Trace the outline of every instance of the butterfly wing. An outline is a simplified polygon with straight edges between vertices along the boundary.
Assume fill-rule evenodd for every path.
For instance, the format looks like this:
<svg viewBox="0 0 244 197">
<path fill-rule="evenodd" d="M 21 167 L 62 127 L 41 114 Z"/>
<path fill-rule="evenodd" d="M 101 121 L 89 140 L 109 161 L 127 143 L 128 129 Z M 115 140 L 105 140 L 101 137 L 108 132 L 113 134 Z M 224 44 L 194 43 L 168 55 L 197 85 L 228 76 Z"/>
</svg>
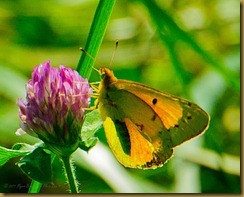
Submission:
<svg viewBox="0 0 244 197">
<path fill-rule="evenodd" d="M 142 84 L 123 80 L 119 80 L 115 85 L 117 89 L 122 89 L 129 92 L 143 100 L 150 106 L 155 113 L 156 118 L 160 118 L 163 124 L 163 130 L 168 132 L 170 134 L 172 142 L 172 146 L 174 147 L 194 137 L 199 135 L 205 131 L 208 127 L 209 123 L 209 115 L 197 105 L 189 101 L 180 98 L 157 90 L 146 86 Z"/>
<path fill-rule="evenodd" d="M 154 113 L 146 103 L 127 91 L 121 90 L 110 90 L 106 94 L 110 97 L 105 100 L 100 100 L 99 108 L 101 116 L 102 116 L 105 133 L 108 143 L 118 160 L 125 166 L 135 168 L 154 168 L 161 165 L 166 162 L 166 160 L 170 158 L 173 152 L 171 148 L 172 147 L 169 134 L 168 133 L 158 136 L 156 130 L 162 129 L 162 123 L 158 120 L 152 121 L 151 117 Z"/>
<path fill-rule="evenodd" d="M 202 133 L 208 127 L 209 118 L 207 114 L 197 105 L 187 101 L 153 89 L 141 84 L 124 80 L 117 80 L 109 70 L 105 69 L 105 76 L 100 85 L 99 91 L 98 106 L 103 122 L 105 130 L 105 134 L 109 145 L 117 158 L 122 164 L 128 167 L 145 169 L 150 168 L 155 168 L 162 165 L 173 155 L 173 147 Z"/>
</svg>

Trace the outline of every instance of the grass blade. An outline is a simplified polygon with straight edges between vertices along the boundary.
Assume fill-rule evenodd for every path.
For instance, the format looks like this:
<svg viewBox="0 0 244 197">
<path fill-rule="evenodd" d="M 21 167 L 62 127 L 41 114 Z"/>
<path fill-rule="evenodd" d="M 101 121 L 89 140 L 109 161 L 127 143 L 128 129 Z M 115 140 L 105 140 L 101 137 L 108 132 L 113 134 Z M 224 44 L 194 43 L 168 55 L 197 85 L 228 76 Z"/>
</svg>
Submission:
<svg viewBox="0 0 244 197">
<path fill-rule="evenodd" d="M 82 54 L 78 63 L 77 70 L 84 78 L 89 78 L 91 73 L 93 64 L 94 64 L 94 60 L 96 57 L 100 48 L 106 29 L 115 3 L 115 0 L 100 0 L 93 20 L 85 47 L 85 51 L 93 57 L 95 58 L 93 59 L 90 57 L 83 53 Z"/>
</svg>

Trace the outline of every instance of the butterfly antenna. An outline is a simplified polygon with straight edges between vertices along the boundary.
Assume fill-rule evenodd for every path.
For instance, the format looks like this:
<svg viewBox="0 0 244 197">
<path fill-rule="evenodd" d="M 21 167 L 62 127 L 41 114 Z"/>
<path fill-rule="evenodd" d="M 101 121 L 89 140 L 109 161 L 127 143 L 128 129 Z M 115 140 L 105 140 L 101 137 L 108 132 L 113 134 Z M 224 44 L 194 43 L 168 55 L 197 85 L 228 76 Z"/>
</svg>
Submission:
<svg viewBox="0 0 244 197">
<path fill-rule="evenodd" d="M 81 47 L 80 48 L 80 51 L 84 52 L 87 56 L 91 58 L 95 63 L 96 64 L 100 66 L 102 68 L 103 67 L 102 64 L 100 64 L 97 60 L 96 62 L 95 58 L 86 51 L 84 51 L 86 50 Z M 92 67 L 96 72 L 100 73 L 100 71 L 94 67 Z"/>
<path fill-rule="evenodd" d="M 110 69 L 113 63 L 115 54 L 117 50 L 119 41 L 117 40 L 116 39 L 115 50 L 113 52 L 110 63 L 110 67 L 109 67 Z"/>
</svg>

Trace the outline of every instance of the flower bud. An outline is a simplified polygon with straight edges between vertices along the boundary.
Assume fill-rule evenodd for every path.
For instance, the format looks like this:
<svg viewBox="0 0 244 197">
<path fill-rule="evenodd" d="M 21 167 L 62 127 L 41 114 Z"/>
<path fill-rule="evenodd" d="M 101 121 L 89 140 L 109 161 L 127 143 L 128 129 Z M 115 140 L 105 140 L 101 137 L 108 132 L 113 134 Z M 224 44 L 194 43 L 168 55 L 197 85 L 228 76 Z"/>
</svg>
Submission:
<svg viewBox="0 0 244 197">
<path fill-rule="evenodd" d="M 92 90 L 89 85 L 87 79 L 83 79 L 78 73 L 78 72 L 60 65 L 60 69 L 50 66 L 50 62 L 48 61 L 36 67 L 35 68 L 29 81 L 26 86 L 26 99 L 18 99 L 17 104 L 19 107 L 19 116 L 22 122 L 20 125 L 21 129 L 17 130 L 17 134 L 22 134 L 25 132 L 33 136 L 40 138 L 47 146 L 50 150 L 59 155 L 64 156 L 68 156 L 77 149 L 80 138 L 80 132 L 84 118 L 85 108 L 89 107 L 90 99 L 90 95 L 92 94 Z"/>
</svg>

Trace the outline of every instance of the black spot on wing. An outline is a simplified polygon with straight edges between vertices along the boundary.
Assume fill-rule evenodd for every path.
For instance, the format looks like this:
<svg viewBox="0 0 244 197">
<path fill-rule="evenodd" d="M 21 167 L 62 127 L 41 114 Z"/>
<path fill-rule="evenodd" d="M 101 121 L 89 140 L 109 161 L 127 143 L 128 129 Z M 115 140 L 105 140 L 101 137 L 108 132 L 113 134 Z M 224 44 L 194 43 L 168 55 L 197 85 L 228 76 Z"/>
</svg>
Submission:
<svg viewBox="0 0 244 197">
<path fill-rule="evenodd" d="M 163 161 L 162 163 L 160 156 L 156 153 L 153 154 L 153 159 L 149 162 L 148 162 L 142 167 L 145 168 L 150 168 L 154 167 L 161 166 L 163 165 Z"/>
<path fill-rule="evenodd" d="M 189 113 L 187 113 L 187 119 L 190 120 L 192 119 L 192 115 Z"/>
<path fill-rule="evenodd" d="M 156 119 L 156 115 L 155 113 L 151 119 L 153 121 L 157 120 Z"/>
<path fill-rule="evenodd" d="M 155 105 L 156 105 L 157 101 L 157 98 L 155 98 L 152 100 L 152 104 Z"/>
</svg>

